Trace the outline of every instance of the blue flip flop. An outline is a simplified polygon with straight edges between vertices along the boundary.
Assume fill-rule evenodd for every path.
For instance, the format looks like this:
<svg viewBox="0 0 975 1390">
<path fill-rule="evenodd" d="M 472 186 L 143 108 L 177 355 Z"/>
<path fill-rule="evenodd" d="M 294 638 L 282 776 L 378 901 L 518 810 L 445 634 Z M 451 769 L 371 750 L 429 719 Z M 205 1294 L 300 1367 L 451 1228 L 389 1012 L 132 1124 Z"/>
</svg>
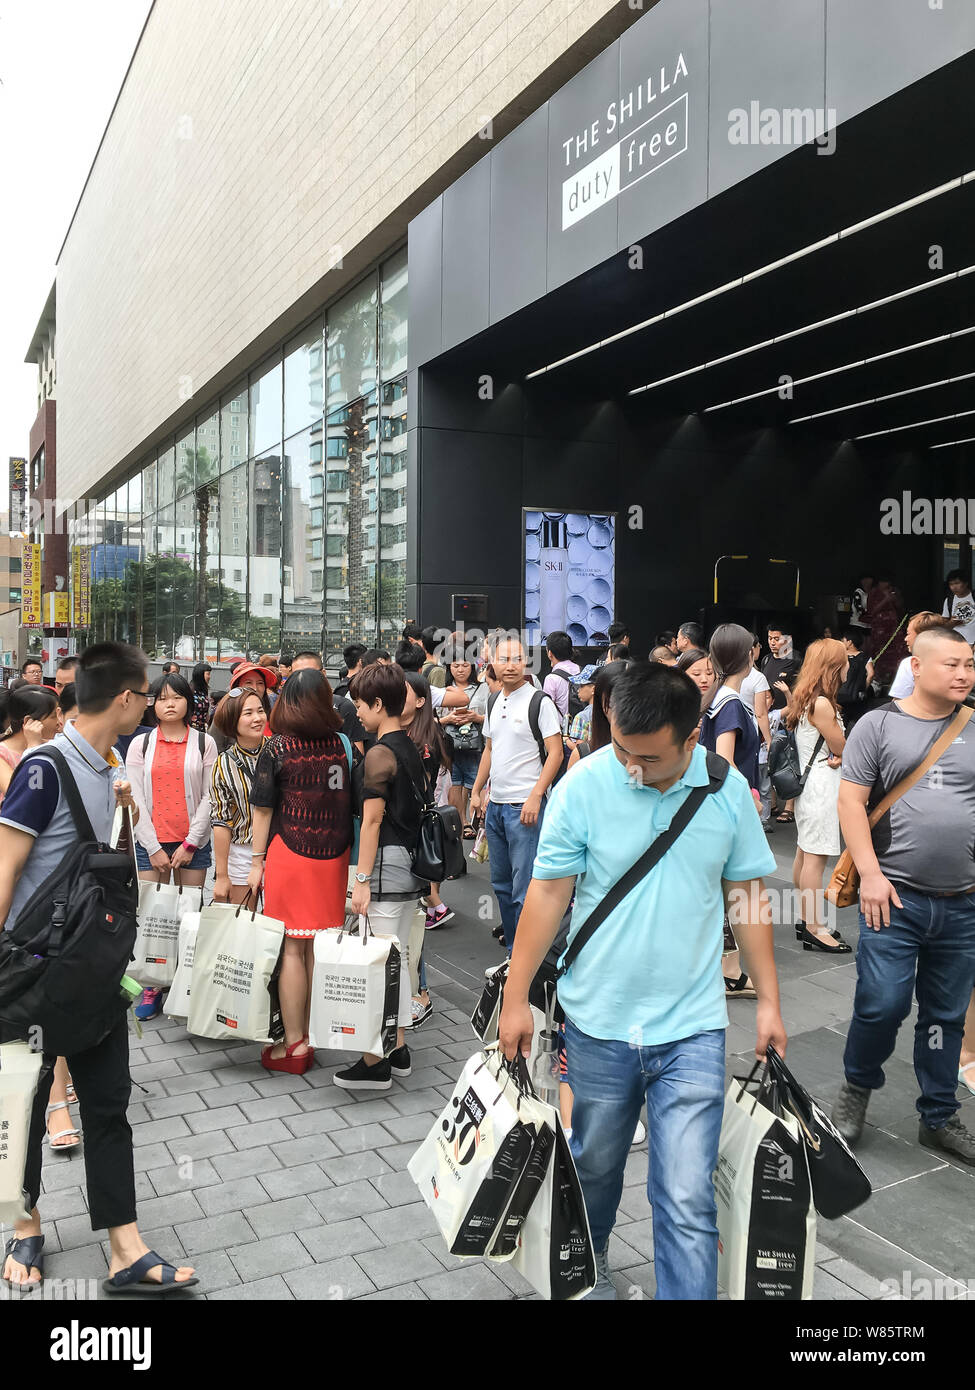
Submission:
<svg viewBox="0 0 975 1390">
<path fill-rule="evenodd" d="M 102 1288 L 109 1294 L 124 1293 L 146 1295 L 159 1295 L 190 1288 L 198 1284 L 199 1280 L 195 1277 L 176 1283 L 176 1267 L 164 1260 L 155 1251 L 150 1251 L 125 1269 L 103 1281 Z M 155 1265 L 161 1266 L 161 1282 L 147 1281 L 142 1277 Z"/>
<path fill-rule="evenodd" d="M 29 1274 L 31 1268 L 37 1268 L 41 1276 L 40 1280 L 25 1284 L 16 1284 L 7 1278 L 3 1281 L 11 1287 L 26 1293 L 41 1287 L 43 1280 L 44 1253 L 43 1255 L 44 1235 L 16 1239 L 12 1238 L 7 1242 L 4 1252 L 4 1260 L 11 1257 L 26 1268 Z"/>
</svg>

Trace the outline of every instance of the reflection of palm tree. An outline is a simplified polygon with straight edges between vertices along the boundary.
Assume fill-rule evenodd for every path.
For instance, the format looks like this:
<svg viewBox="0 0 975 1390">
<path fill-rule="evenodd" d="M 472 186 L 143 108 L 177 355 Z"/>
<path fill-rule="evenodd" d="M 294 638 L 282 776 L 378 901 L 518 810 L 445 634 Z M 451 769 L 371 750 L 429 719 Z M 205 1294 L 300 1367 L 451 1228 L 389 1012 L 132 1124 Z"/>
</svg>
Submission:
<svg viewBox="0 0 975 1390">
<path fill-rule="evenodd" d="M 217 490 L 217 464 L 203 445 L 198 449 L 184 449 L 184 465 L 177 478 L 176 487 L 177 496 L 187 492 L 193 492 L 197 523 L 197 554 L 196 619 L 202 621 L 202 637 L 206 636 L 208 603 L 208 536 L 210 507 Z M 196 648 L 197 625 L 194 621 L 194 656 L 198 655 Z M 200 648 L 206 647 L 203 641 Z"/>
</svg>

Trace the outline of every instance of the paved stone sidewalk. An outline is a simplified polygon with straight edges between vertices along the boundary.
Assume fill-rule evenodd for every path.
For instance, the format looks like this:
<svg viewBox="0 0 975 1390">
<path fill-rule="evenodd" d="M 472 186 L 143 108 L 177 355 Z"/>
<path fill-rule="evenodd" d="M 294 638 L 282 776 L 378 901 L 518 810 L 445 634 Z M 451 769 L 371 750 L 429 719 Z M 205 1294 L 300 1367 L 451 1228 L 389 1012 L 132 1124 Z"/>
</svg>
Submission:
<svg viewBox="0 0 975 1390">
<path fill-rule="evenodd" d="M 379 1096 L 344 1093 L 330 1083 L 349 1055 L 320 1052 L 315 1068 L 303 1077 L 269 1074 L 259 1065 L 259 1047 L 190 1038 L 183 1027 L 162 1017 L 147 1024 L 141 1041 L 132 1036 L 133 1122 L 140 1222 L 148 1244 L 172 1261 L 196 1264 L 203 1294 L 209 1299 L 507 1299 L 533 1296 L 529 1287 L 510 1266 L 451 1258 L 406 1170 L 407 1161 L 442 1106 L 465 1060 L 477 1049 L 468 1020 L 487 966 L 500 958 L 484 916 L 492 902 L 487 870 L 475 865 L 466 879 L 446 886 L 445 899 L 457 909 L 453 923 L 426 936 L 426 958 L 437 1012 L 410 1040 L 414 1074 Z M 859 1301 L 891 1296 L 891 1279 L 904 1297 L 966 1297 L 966 1281 L 975 1277 L 970 1235 L 975 1173 L 918 1147 L 911 1028 L 906 1024 L 887 1072 L 889 1084 L 873 1098 L 860 1156 L 876 1190 L 868 1204 L 840 1222 L 820 1221 L 815 1297 Z M 811 1091 L 829 1104 L 835 1097 L 855 980 L 853 959 L 801 951 L 788 924 L 776 926 L 776 946 L 791 1065 Z M 45 1153 L 42 1203 L 50 1277 L 77 1281 L 78 1294 L 101 1298 L 107 1246 L 89 1229 L 82 1160 Z M 653 1295 L 653 1233 L 646 1194 L 647 1146 L 632 1151 L 609 1260 L 622 1297 Z M 729 1075 L 746 1073 L 753 1059 L 755 1002 L 734 1001 L 728 1035 Z M 781 867 L 773 889 L 786 887 L 794 840 L 780 829 L 772 840 Z M 855 944 L 855 913 L 841 913 L 840 929 Z M 975 1099 L 967 1097 L 963 1116 L 975 1128 Z"/>
</svg>

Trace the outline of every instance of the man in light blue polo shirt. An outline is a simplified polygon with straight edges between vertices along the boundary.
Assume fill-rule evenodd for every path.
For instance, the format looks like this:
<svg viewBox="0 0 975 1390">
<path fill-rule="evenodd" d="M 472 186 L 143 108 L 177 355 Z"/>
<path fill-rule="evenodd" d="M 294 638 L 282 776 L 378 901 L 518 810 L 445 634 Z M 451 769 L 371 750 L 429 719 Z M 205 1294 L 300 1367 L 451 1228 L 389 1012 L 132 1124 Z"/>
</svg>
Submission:
<svg viewBox="0 0 975 1390">
<path fill-rule="evenodd" d="M 573 1091 L 572 1146 L 587 1206 L 600 1277 L 593 1297 L 616 1297 L 608 1277 L 607 1248 L 622 1190 L 624 1168 L 636 1123 L 646 1098 L 652 1158 L 647 1190 L 652 1206 L 658 1299 L 715 1299 L 717 1291 L 716 1207 L 712 1183 L 723 1111 L 725 1030 L 728 1020 L 721 964 L 725 904 L 733 906 L 735 929 L 758 994 L 756 1054 L 763 1056 L 770 1041 L 782 1055 L 786 1040 L 779 1009 L 770 915 L 762 895 L 761 876 L 776 868 L 748 784 L 732 766 L 719 790 L 707 796 L 688 826 L 659 862 L 596 930 L 560 983 L 558 994 L 566 1015 L 566 1053 Z M 531 881 L 517 930 L 500 1025 L 500 1041 L 506 1057 L 530 1050 L 532 1023 L 527 990 L 553 941 L 576 884 L 569 946 L 592 911 L 670 823 L 694 787 L 708 785 L 706 754 L 697 744 L 701 696 L 687 675 L 661 664 L 633 664 L 614 686 L 610 714 L 612 743 L 584 760 L 557 787 L 546 813 Z"/>
</svg>

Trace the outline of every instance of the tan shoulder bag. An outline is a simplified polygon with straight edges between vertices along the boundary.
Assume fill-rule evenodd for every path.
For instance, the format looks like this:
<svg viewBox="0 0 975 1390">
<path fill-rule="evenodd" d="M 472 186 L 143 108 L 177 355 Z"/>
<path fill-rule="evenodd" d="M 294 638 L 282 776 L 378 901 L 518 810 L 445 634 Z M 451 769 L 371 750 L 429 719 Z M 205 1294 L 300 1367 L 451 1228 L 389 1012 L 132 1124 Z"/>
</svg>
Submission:
<svg viewBox="0 0 975 1390">
<path fill-rule="evenodd" d="M 869 816 L 868 823 L 871 829 L 878 823 L 896 801 L 903 795 L 933 766 L 959 734 L 975 713 L 975 709 L 962 705 L 949 725 L 934 743 L 921 763 L 886 795 Z M 858 901 L 860 876 L 849 849 L 844 849 L 835 867 L 826 891 L 827 899 L 838 908 L 852 906 Z"/>
</svg>

